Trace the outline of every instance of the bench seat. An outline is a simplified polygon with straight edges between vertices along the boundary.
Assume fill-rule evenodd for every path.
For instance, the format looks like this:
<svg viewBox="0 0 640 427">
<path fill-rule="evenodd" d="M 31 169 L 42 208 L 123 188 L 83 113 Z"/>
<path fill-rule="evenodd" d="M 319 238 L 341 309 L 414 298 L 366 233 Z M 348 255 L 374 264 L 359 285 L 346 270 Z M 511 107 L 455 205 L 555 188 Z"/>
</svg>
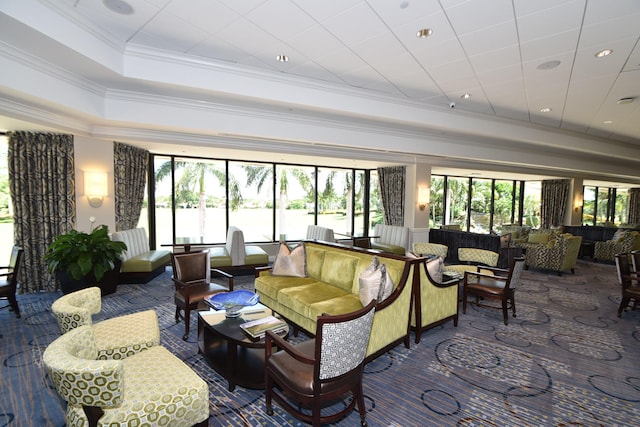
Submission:
<svg viewBox="0 0 640 427">
<path fill-rule="evenodd" d="M 171 258 L 171 252 L 167 250 L 150 250 L 147 234 L 145 228 L 135 228 L 137 229 L 122 230 L 113 233 L 112 240 L 124 242 L 127 246 L 127 250 L 121 256 L 122 264 L 120 275 L 119 283 L 146 283 L 159 275 L 165 271 L 165 267 L 170 264 Z"/>
</svg>

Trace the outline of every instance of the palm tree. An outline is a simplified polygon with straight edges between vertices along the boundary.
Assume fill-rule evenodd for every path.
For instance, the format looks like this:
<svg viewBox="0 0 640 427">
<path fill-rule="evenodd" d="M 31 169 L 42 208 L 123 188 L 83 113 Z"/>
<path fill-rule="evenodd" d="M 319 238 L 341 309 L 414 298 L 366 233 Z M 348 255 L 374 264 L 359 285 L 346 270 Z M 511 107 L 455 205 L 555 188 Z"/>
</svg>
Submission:
<svg viewBox="0 0 640 427">
<path fill-rule="evenodd" d="M 183 169 L 183 173 L 175 184 L 175 191 L 176 197 L 186 202 L 191 194 L 198 194 L 199 226 L 200 240 L 203 241 L 206 228 L 206 190 L 205 179 L 207 175 L 213 176 L 220 186 L 224 187 L 227 182 L 227 177 L 225 171 L 220 169 L 217 164 L 204 162 L 182 161 L 174 161 L 175 170 Z M 229 202 L 231 210 L 236 210 L 240 205 L 242 201 L 242 197 L 238 181 L 233 176 L 228 176 L 229 194 Z M 170 175 L 172 170 L 172 162 L 168 161 L 160 165 L 155 174 L 155 180 L 157 184 Z"/>
<path fill-rule="evenodd" d="M 280 173 L 278 181 L 279 185 L 278 191 L 279 197 L 278 203 L 279 217 L 278 229 L 280 234 L 286 234 L 286 229 L 285 212 L 287 205 L 287 201 L 289 186 L 289 174 L 296 179 L 305 192 L 309 193 L 313 188 L 310 176 L 304 169 L 291 167 L 278 167 Z M 265 184 L 271 185 L 274 171 L 274 167 L 248 165 L 244 167 L 247 177 L 247 186 L 256 185 L 257 192 L 260 192 Z"/>
</svg>

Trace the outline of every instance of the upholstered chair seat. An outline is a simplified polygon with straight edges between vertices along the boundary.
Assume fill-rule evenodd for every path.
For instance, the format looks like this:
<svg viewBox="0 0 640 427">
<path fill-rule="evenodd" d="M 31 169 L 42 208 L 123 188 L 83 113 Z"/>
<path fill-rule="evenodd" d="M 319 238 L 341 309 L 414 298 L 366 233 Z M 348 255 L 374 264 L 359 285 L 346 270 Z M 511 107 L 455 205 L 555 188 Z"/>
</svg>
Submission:
<svg viewBox="0 0 640 427">
<path fill-rule="evenodd" d="M 99 287 L 91 287 L 67 294 L 56 300 L 52 305 L 52 310 L 62 334 L 84 325 L 91 326 L 95 333 L 95 338 L 99 350 L 97 359 L 121 359 L 137 353 L 143 350 L 160 344 L 160 334 L 157 315 L 154 310 L 147 310 L 104 320 L 93 324 L 92 315 L 101 312 L 101 292 Z"/>
<path fill-rule="evenodd" d="M 193 370 L 162 346 L 156 346 L 121 360 L 97 360 L 99 350 L 93 327 L 85 325 L 77 327 L 58 338 L 49 345 L 43 355 L 43 361 L 57 392 L 67 402 L 66 421 L 68 427 L 104 426 L 115 427 L 142 426 L 160 426 L 187 427 L 195 425 L 206 426 L 209 418 L 209 396 L 208 385 Z"/>
</svg>

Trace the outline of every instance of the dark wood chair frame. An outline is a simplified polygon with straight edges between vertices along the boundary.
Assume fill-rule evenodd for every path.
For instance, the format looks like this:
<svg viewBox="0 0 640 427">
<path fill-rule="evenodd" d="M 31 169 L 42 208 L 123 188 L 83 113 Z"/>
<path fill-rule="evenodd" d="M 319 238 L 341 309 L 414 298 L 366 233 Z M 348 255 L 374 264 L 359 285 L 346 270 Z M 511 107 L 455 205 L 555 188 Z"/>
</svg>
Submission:
<svg viewBox="0 0 640 427">
<path fill-rule="evenodd" d="M 21 247 L 14 246 L 12 250 L 10 261 L 8 266 L 0 266 L 0 270 L 7 270 L 0 273 L 0 277 L 6 277 L 6 283 L 4 286 L 0 286 L 0 299 L 8 299 L 9 305 L 0 308 L 9 308 L 15 312 L 17 318 L 21 317 L 19 306 L 16 297 L 18 275 L 24 251 Z"/>
<path fill-rule="evenodd" d="M 176 305 L 175 319 L 177 324 L 182 319 L 185 323 L 185 333 L 182 340 L 187 340 L 190 332 L 190 314 L 192 310 L 197 310 L 206 296 L 212 295 L 220 292 L 233 291 L 234 282 L 233 275 L 218 269 L 210 269 L 210 274 L 221 276 L 227 279 L 228 290 L 222 287 L 203 292 L 201 288 L 206 287 L 210 287 L 210 282 L 204 276 L 201 280 L 183 281 L 176 277 L 178 269 L 176 267 L 176 257 L 188 256 L 192 254 L 200 254 L 205 253 L 208 257 L 209 250 L 186 252 L 171 255 L 171 261 L 174 275 L 173 273 L 172 279 L 175 285 L 174 301 Z"/>
<path fill-rule="evenodd" d="M 272 400 L 276 401 L 288 412 L 297 418 L 318 427 L 322 424 L 334 422 L 348 415 L 357 404 L 362 426 L 367 426 L 362 385 L 362 378 L 364 363 L 364 358 L 356 368 L 338 377 L 323 380 L 319 378 L 322 344 L 322 326 L 327 323 L 340 323 L 355 319 L 365 315 L 375 308 L 375 299 L 369 304 L 356 312 L 340 315 L 331 316 L 325 315 L 318 317 L 314 347 L 315 351 L 314 356 L 310 357 L 271 331 L 267 331 L 265 345 L 265 396 L 268 415 L 273 415 Z M 313 393 L 309 395 L 302 395 L 298 393 L 284 380 L 280 381 L 272 375 L 269 361 L 273 353 L 273 347 L 280 348 L 294 359 L 313 368 Z M 321 416 L 321 409 L 328 404 L 334 403 L 350 391 L 353 397 L 343 410 L 327 415 Z M 305 408 L 311 408 L 311 415 L 299 410 L 289 402 L 294 402 Z M 323 389 L 329 390 L 323 393 Z"/>
<path fill-rule="evenodd" d="M 516 308 L 514 296 L 515 292 L 515 285 L 511 283 L 514 269 L 518 262 L 525 263 L 525 257 L 515 257 L 509 270 L 485 266 L 481 267 L 484 270 L 491 270 L 495 275 L 480 273 L 480 267 L 478 268 L 478 272 L 465 272 L 463 284 L 463 314 L 465 314 L 468 301 L 468 295 L 473 294 L 476 298 L 474 304 L 481 307 L 490 308 L 502 308 L 504 325 L 508 325 L 508 310 L 511 309 L 513 317 L 516 317 Z M 497 307 L 487 304 L 481 302 L 480 297 L 501 301 L 501 307 Z"/>
<path fill-rule="evenodd" d="M 634 311 L 636 309 L 640 300 L 640 272 L 633 270 L 631 265 L 632 257 L 635 265 L 640 265 L 640 253 L 633 251 L 635 252 L 629 253 L 615 254 L 616 262 L 616 266 L 619 280 L 621 287 L 621 301 L 617 313 L 617 317 L 621 317 L 623 312 L 628 306 L 632 300 L 634 300 L 633 309 Z"/>
</svg>

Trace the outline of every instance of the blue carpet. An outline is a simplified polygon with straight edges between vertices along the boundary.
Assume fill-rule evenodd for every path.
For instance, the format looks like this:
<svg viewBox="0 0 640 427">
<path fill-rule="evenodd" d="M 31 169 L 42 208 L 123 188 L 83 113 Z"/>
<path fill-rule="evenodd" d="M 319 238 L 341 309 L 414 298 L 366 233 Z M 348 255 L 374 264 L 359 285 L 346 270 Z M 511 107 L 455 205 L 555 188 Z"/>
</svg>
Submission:
<svg viewBox="0 0 640 427">
<path fill-rule="evenodd" d="M 620 320 L 616 316 L 620 295 L 613 265 L 580 261 L 575 275 L 566 274 L 561 277 L 538 270 L 525 271 L 521 285 L 516 292 L 517 314 L 506 327 L 502 322 L 500 311 L 470 306 L 456 329 L 451 322 L 424 333 L 421 342 L 406 349 L 401 345 L 365 366 L 364 388 L 369 426 L 620 426 L 637 425 L 640 418 L 640 310 L 625 312 Z M 8 310 L 0 310 L 0 426 L 64 426 L 64 404 L 51 386 L 41 362 L 42 351 L 59 333 L 49 306 L 60 294 L 19 295 L 22 319 L 18 319 Z M 238 388 L 229 393 L 226 381 L 214 372 L 197 352 L 196 321 L 193 316 L 191 336 L 187 342 L 180 339 L 185 325 L 175 324 L 170 271 L 145 285 L 120 285 L 116 294 L 103 298 L 103 309 L 94 321 L 148 308 L 156 309 L 160 320 L 162 344 L 187 363 L 210 384 L 210 426 L 260 426 L 305 425 L 289 417 L 275 404 L 275 416 L 266 416 L 263 392 Z M 337 424 L 347 426 L 359 426 L 359 417 L 354 413 Z M 247 277 L 236 280 L 240 287 L 252 287 L 251 279 Z"/>
</svg>

